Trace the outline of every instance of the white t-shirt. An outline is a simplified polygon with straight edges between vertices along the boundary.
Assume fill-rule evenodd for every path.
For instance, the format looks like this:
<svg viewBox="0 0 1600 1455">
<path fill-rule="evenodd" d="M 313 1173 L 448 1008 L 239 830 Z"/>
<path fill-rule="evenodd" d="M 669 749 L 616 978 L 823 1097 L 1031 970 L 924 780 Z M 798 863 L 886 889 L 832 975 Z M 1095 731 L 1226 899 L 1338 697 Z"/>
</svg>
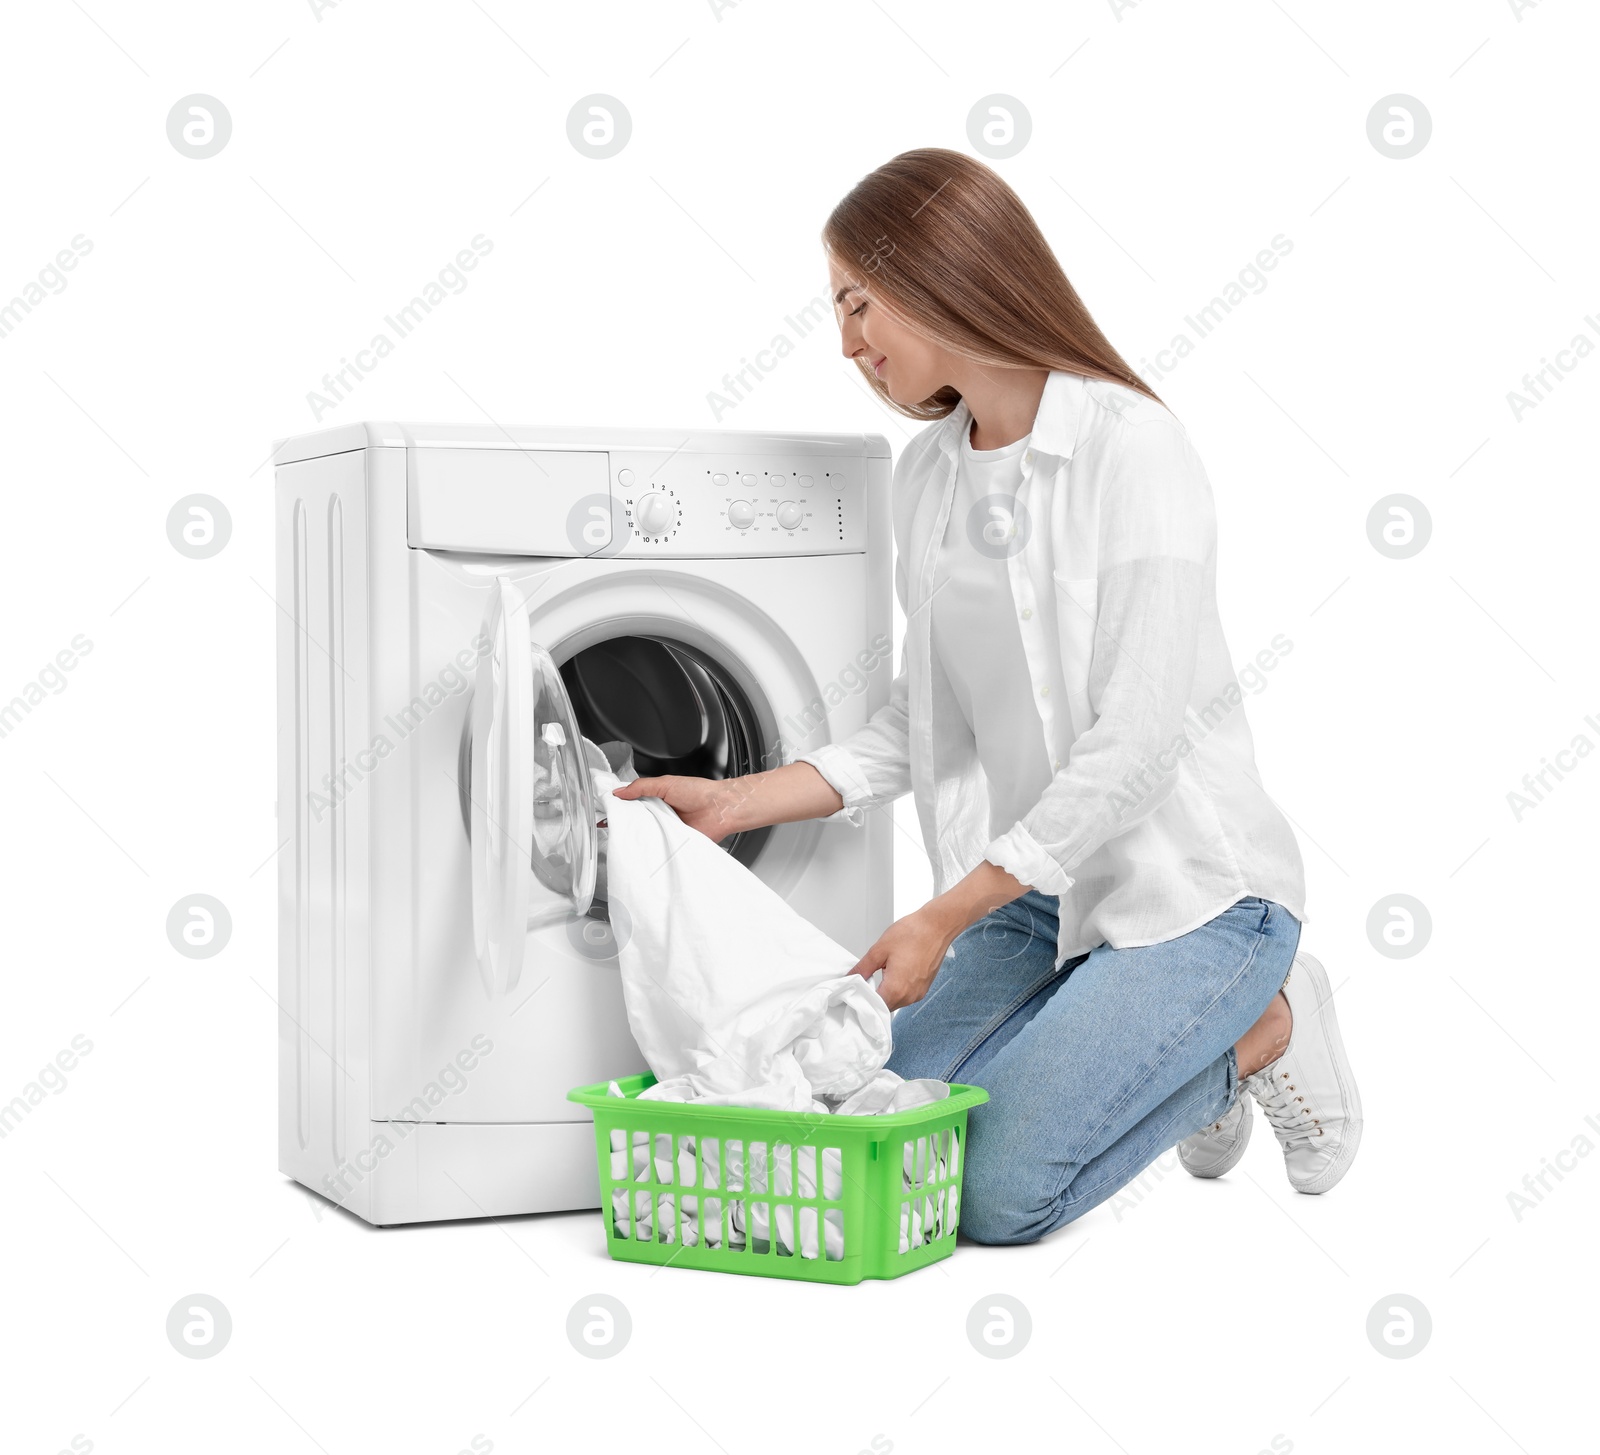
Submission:
<svg viewBox="0 0 1600 1455">
<path fill-rule="evenodd" d="M 1018 515 L 1015 497 L 1022 478 L 1021 459 L 1031 435 L 994 450 L 974 450 L 969 436 L 962 439 L 953 504 L 937 564 L 932 610 L 932 653 L 935 673 L 942 673 L 972 734 L 989 797 L 991 834 L 997 836 L 1011 829 L 1035 807 L 1052 777 L 1008 578 L 1007 557 L 1023 547 L 1031 522 Z"/>
</svg>

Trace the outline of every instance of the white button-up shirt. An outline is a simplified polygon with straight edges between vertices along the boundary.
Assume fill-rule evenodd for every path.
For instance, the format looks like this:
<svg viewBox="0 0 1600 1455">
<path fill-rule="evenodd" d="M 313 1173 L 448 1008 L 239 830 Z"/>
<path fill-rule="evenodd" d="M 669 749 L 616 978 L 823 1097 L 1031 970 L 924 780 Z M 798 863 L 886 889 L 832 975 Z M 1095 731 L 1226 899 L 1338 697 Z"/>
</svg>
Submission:
<svg viewBox="0 0 1600 1455">
<path fill-rule="evenodd" d="M 893 485 L 896 589 L 908 620 L 901 667 L 887 705 L 845 741 L 802 755 L 842 795 L 841 817 L 859 824 L 862 810 L 912 792 L 939 893 L 986 858 L 1032 887 L 1061 898 L 1057 964 L 1106 942 L 1119 949 L 1176 939 L 1249 894 L 1273 900 L 1304 921 L 1303 867 L 1292 830 L 1259 781 L 1241 690 L 1222 632 L 1215 591 L 1216 518 L 1209 481 L 1183 427 L 1162 405 L 1128 388 L 1052 370 L 1041 398 L 1017 496 L 1015 550 L 1006 558 L 1012 603 L 1053 779 L 1032 809 L 1010 829 L 991 839 L 988 793 L 971 730 L 932 661 L 930 602 L 954 493 L 960 445 L 973 420 L 965 403 L 918 434 L 896 463 Z"/>
</svg>

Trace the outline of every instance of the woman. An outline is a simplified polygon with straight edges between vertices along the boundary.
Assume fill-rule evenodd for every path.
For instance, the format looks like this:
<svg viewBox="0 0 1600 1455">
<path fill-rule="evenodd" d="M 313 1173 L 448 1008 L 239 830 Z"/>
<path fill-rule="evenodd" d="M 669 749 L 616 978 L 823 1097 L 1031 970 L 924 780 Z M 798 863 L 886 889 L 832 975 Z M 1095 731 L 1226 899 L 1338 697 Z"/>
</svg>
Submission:
<svg viewBox="0 0 1600 1455">
<path fill-rule="evenodd" d="M 865 178 L 837 205 L 823 232 L 844 351 L 891 408 L 929 423 L 898 459 L 893 486 L 898 591 L 907 619 L 904 660 L 887 705 L 855 734 L 772 771 L 721 782 L 678 776 L 637 780 L 621 796 L 658 796 L 711 838 L 772 823 L 861 813 L 913 792 L 939 892 L 888 928 L 857 965 L 895 1009 L 892 1071 L 985 1086 L 992 1099 L 971 1113 L 961 1228 L 983 1243 L 1032 1242 L 1108 1198 L 1175 1143 L 1192 1174 L 1213 1178 L 1236 1163 L 1249 1136 L 1251 1099 L 1262 1104 L 1297 1190 L 1320 1194 L 1345 1175 L 1358 1146 L 1362 1114 L 1321 965 L 1298 950 L 1304 875 L 1293 833 L 1262 786 L 1215 599 L 1215 517 L 1209 483 L 1182 426 L 1100 333 L 1022 202 L 992 170 L 954 151 L 905 152 Z"/>
</svg>

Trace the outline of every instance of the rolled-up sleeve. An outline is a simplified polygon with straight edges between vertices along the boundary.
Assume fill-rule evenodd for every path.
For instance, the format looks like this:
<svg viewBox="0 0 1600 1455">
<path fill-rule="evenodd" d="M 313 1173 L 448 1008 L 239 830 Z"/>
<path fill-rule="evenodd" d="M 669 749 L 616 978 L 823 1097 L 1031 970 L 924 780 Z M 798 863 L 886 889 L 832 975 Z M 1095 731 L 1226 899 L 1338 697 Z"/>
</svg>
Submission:
<svg viewBox="0 0 1600 1455">
<path fill-rule="evenodd" d="M 1023 883 L 1053 895 L 1072 886 L 1074 872 L 1094 851 L 1152 813 L 1173 792 L 1179 760 L 1194 749 L 1187 733 L 1187 713 L 1195 676 L 1202 605 L 1215 569 L 1215 511 L 1205 472 L 1182 426 L 1168 416 L 1124 425 L 1105 466 L 1115 472 L 1105 488 L 1099 521 L 1093 644 L 1088 683 L 1092 723 L 1073 740 L 1067 760 L 1023 819 L 991 842 L 984 855 Z M 1068 593 L 1057 591 L 1057 612 L 1089 610 Z M 1075 664 L 1062 664 L 1070 680 Z"/>
</svg>

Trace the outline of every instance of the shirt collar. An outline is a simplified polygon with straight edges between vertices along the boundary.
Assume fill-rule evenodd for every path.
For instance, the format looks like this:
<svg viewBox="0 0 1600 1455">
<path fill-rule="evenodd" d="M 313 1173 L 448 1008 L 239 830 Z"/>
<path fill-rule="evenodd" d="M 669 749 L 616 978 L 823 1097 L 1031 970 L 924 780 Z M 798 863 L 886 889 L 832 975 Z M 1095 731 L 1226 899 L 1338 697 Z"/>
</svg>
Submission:
<svg viewBox="0 0 1600 1455">
<path fill-rule="evenodd" d="M 1075 449 L 1084 399 L 1084 376 L 1060 370 L 1051 370 L 1043 391 L 1031 435 L 1030 448 L 1035 452 L 1070 459 Z M 972 414 L 963 399 L 945 420 L 939 438 L 940 448 L 947 453 L 955 453 L 971 429 Z"/>
</svg>

